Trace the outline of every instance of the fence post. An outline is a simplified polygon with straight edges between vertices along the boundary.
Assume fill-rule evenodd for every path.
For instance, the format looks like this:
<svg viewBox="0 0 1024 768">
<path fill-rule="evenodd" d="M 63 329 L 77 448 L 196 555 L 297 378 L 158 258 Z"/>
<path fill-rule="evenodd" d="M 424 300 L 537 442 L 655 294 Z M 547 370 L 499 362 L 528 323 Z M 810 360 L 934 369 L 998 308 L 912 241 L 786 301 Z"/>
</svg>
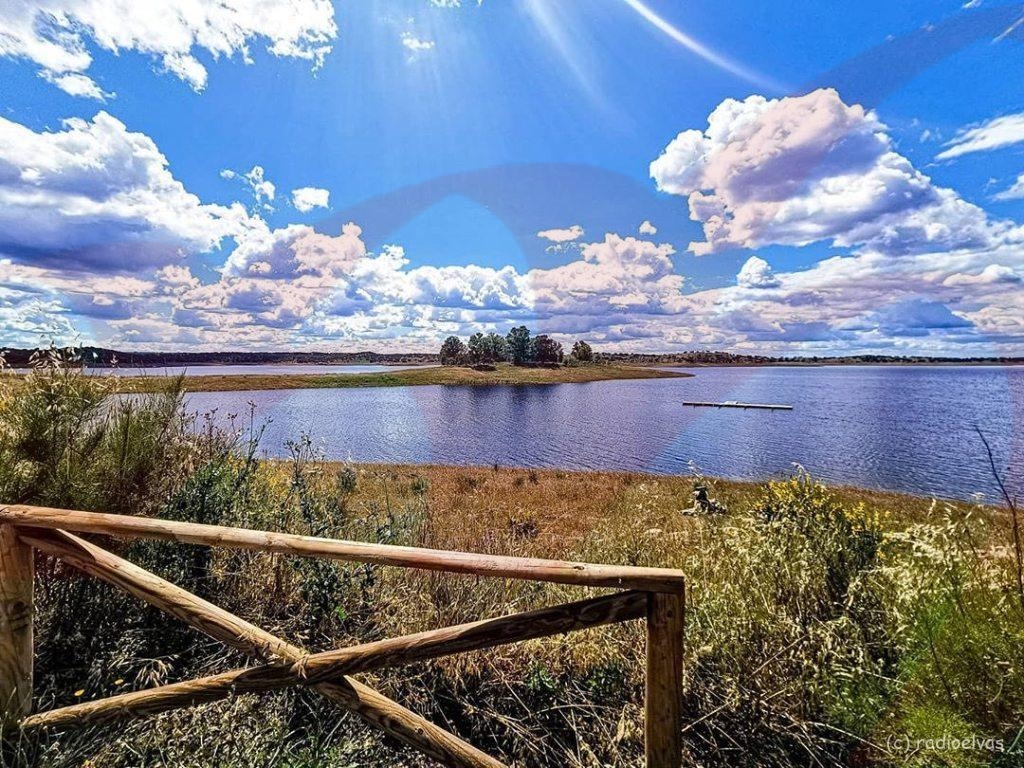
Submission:
<svg viewBox="0 0 1024 768">
<path fill-rule="evenodd" d="M 31 713 L 33 689 L 33 549 L 18 540 L 14 526 L 0 523 L 0 724 L 11 725 Z"/>
<path fill-rule="evenodd" d="M 647 617 L 647 652 L 645 710 L 645 751 L 647 768 L 680 768 L 682 759 L 681 730 L 682 668 L 683 658 L 685 598 L 682 594 L 649 593 Z"/>
</svg>

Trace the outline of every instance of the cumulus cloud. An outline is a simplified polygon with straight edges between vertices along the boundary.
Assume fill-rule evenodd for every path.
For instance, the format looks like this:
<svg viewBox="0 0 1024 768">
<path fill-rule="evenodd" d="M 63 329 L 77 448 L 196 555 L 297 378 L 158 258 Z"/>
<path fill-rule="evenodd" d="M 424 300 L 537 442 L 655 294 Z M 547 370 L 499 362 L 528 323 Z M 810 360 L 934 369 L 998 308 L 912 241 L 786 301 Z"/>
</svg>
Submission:
<svg viewBox="0 0 1024 768">
<path fill-rule="evenodd" d="M 537 234 L 538 238 L 546 239 L 554 243 L 559 244 L 576 241 L 580 239 L 585 233 L 583 229 L 580 225 L 576 224 L 566 228 L 557 228 L 539 231 Z"/>
<path fill-rule="evenodd" d="M 644 220 L 640 225 L 637 232 L 642 235 L 649 236 L 655 235 L 658 231 L 655 225 L 654 225 L 648 220 Z"/>
<path fill-rule="evenodd" d="M 644 314 L 666 314 L 681 311 L 683 304 L 682 290 L 685 279 L 675 271 L 671 258 L 674 251 L 673 246 L 608 233 L 603 241 L 587 244 L 582 247 L 580 259 L 551 269 L 533 269 L 527 276 L 536 307 L 545 314 L 563 313 L 585 315 L 621 312 Z"/>
<path fill-rule="evenodd" d="M 0 56 L 24 58 L 38 65 L 40 75 L 71 95 L 103 99 L 108 95 L 87 73 L 93 61 L 89 45 L 114 53 L 133 51 L 149 55 L 160 62 L 161 69 L 176 76 L 198 92 L 205 88 L 208 72 L 195 55 L 200 50 L 216 58 L 239 54 L 246 63 L 251 63 L 250 46 L 258 40 L 271 55 L 307 59 L 319 68 L 331 48 L 337 32 L 331 0 L 293 0 L 286 4 L 271 0 L 236 0 L 230 4 L 213 0 L 168 0 L 140 3 L 129 0 L 40 0 L 36 2 L 17 2 L 0 4 Z"/>
<path fill-rule="evenodd" d="M 898 153 L 878 116 L 858 105 L 845 105 L 834 90 L 822 89 L 803 96 L 770 100 L 756 95 L 742 101 L 726 100 L 710 114 L 707 130 L 682 131 L 651 164 L 650 171 L 660 190 L 688 198 L 690 218 L 703 224 L 705 240 L 689 245 L 699 256 L 735 248 L 757 248 L 772 244 L 799 246 L 823 240 L 840 247 L 867 246 L 895 253 L 984 246 L 990 242 L 991 228 L 983 211 L 946 189 L 937 187 Z"/>
<path fill-rule="evenodd" d="M 376 254 L 367 251 L 357 224 L 348 223 L 337 236 L 319 233 L 304 225 L 294 225 L 249 238 L 230 258 L 218 282 L 202 285 L 186 272 L 164 270 L 159 277 L 173 283 L 175 290 L 169 293 L 175 325 L 198 329 L 211 338 L 233 329 L 239 337 L 250 337 L 252 329 L 295 334 L 309 342 L 325 336 L 349 336 L 364 331 L 380 338 L 399 336 L 432 338 L 447 314 L 451 323 L 457 317 L 459 327 L 479 314 L 520 309 L 528 305 L 523 277 L 510 267 L 495 269 L 472 265 L 444 267 L 425 266 L 411 269 L 402 248 L 389 245 Z"/>
<path fill-rule="evenodd" d="M 955 138 L 945 144 L 945 149 L 936 156 L 936 160 L 948 160 L 970 153 L 995 150 L 1024 142 L 1024 113 L 1016 113 L 995 118 L 981 124 L 960 131 Z"/>
<path fill-rule="evenodd" d="M 992 263 L 984 267 L 981 271 L 974 274 L 961 272 L 955 272 L 944 279 L 942 284 L 947 287 L 968 286 L 978 286 L 998 284 L 1019 284 L 1024 282 L 1024 269 L 1019 268 L 1015 269 L 1009 266 Z"/>
<path fill-rule="evenodd" d="M 799 97 L 770 100 L 758 96 L 723 102 L 710 116 L 707 130 L 682 132 L 651 165 L 651 174 L 662 191 L 687 197 L 691 218 L 704 224 L 705 241 L 691 244 L 694 253 L 709 254 L 730 249 L 769 246 L 803 246 L 820 240 L 849 250 L 849 254 L 827 258 L 804 270 L 777 273 L 759 256 L 750 257 L 737 275 L 736 286 L 703 291 L 686 296 L 688 319 L 699 338 L 729 341 L 740 348 L 914 350 L 948 354 L 959 346 L 1016 351 L 1024 341 L 1024 293 L 1018 289 L 1024 269 L 1024 229 L 1012 222 L 995 220 L 951 190 L 937 186 L 895 150 L 884 123 L 873 112 L 842 103 L 835 91 L 823 90 Z M 960 138 L 980 142 L 980 133 Z"/>
<path fill-rule="evenodd" d="M 892 303 L 869 315 L 868 322 L 886 336 L 925 336 L 936 330 L 943 331 L 969 328 L 973 325 L 965 318 L 952 312 L 948 307 L 940 302 L 921 297 L 916 297 Z"/>
<path fill-rule="evenodd" d="M 225 238 L 242 236 L 255 225 L 242 205 L 204 204 L 169 172 L 167 159 L 147 135 L 128 131 L 123 123 L 101 110 L 91 121 L 75 118 L 64 121 L 59 131 L 38 132 L 0 117 L 0 252 L 21 258 L 83 264 L 99 271 L 135 269 L 145 265 L 158 265 L 178 259 L 181 251 L 204 252 L 218 247 Z"/>
<path fill-rule="evenodd" d="M 302 187 L 292 190 L 291 194 L 292 204 L 296 209 L 303 213 L 307 213 L 316 208 L 329 208 L 329 191 L 325 189 L 313 187 Z"/>
<path fill-rule="evenodd" d="M 767 261 L 756 256 L 751 256 L 744 264 L 737 275 L 737 284 L 742 287 L 751 288 L 774 288 L 780 286 L 780 281 L 774 276 L 772 268 Z"/>
<path fill-rule="evenodd" d="M 363 231 L 355 224 L 350 222 L 342 227 L 342 232 L 336 236 L 322 234 L 305 225 L 291 225 L 272 231 L 265 226 L 251 231 L 228 258 L 224 270 L 225 274 L 233 276 L 258 276 L 266 278 L 292 279 L 302 277 L 329 278 L 342 274 L 350 265 L 366 256 L 367 252 L 361 237 Z"/>
<path fill-rule="evenodd" d="M 220 348 L 328 345 L 432 350 L 443 335 L 505 329 L 521 322 L 569 341 L 581 336 L 601 346 L 626 350 L 718 348 L 765 353 L 832 353 L 843 350 L 949 354 L 956 351 L 1019 354 L 1024 342 L 1024 234 L 1020 227 L 972 213 L 973 234 L 952 240 L 936 231 L 928 206 L 893 207 L 900 212 L 844 224 L 841 237 L 856 245 L 800 271 L 774 270 L 761 255 L 747 258 L 732 285 L 689 291 L 670 244 L 612 233 L 587 243 L 581 225 L 542 232 L 571 244 L 565 264 L 522 271 L 511 266 L 415 265 L 398 244 L 369 251 L 356 221 L 328 233 L 300 223 L 272 228 L 257 210 L 205 203 L 178 183 L 155 143 L 101 111 L 92 121 L 70 120 L 57 131 L 37 132 L 0 118 L 0 323 L 6 343 L 40 343 L 33 333 L 76 325 L 104 344 L 152 348 Z M 803 140 L 761 136 L 771 151 L 757 151 L 748 135 L 729 120 L 712 122 L 739 145 L 717 147 L 706 162 L 718 179 L 707 195 L 727 187 L 736 208 L 769 196 L 752 181 L 754 156 L 783 167 L 787 151 L 802 163 L 809 146 L 821 146 L 812 129 Z M 807 197 L 820 184 L 858 187 L 861 176 L 878 177 L 879 147 L 889 142 L 884 132 L 871 143 L 862 137 L 858 163 L 829 146 L 821 163 L 846 172 L 835 177 L 812 168 L 810 186 L 794 183 L 770 199 L 783 208 L 796 199 L 802 230 L 818 231 Z M 269 183 L 259 166 L 244 174 L 226 173 L 252 188 Z M 958 197 L 923 180 L 923 199 L 945 198 L 955 210 Z M 832 102 L 828 114 L 846 115 L 855 128 L 871 117 Z M 757 229 L 769 240 L 790 230 L 767 219 Z M 734 111 L 757 123 L 762 113 L 733 101 Z M 817 211 L 832 224 L 843 218 L 826 204 Z M 887 160 L 884 166 L 903 168 L 903 183 L 917 171 Z M 923 231 L 909 248 L 906 234 L 915 227 Z M 221 243 L 234 245 L 223 257 L 214 255 Z M 676 182 L 690 171 L 677 165 Z M 741 199 L 739 188 L 757 193 Z"/>
<path fill-rule="evenodd" d="M 721 335 L 724 330 L 735 345 L 761 344 L 763 348 L 788 349 L 817 347 L 830 354 L 840 349 L 924 352 L 947 355 L 968 344 L 977 353 L 1014 353 L 1024 341 L 1024 293 L 1019 286 L 1024 267 L 1020 243 L 1005 243 L 989 251 L 969 251 L 894 256 L 872 251 L 825 259 L 805 270 L 772 273 L 772 290 L 754 290 L 740 277 L 736 286 L 705 291 L 687 297 L 693 304 L 690 313 L 702 334 Z"/>
</svg>

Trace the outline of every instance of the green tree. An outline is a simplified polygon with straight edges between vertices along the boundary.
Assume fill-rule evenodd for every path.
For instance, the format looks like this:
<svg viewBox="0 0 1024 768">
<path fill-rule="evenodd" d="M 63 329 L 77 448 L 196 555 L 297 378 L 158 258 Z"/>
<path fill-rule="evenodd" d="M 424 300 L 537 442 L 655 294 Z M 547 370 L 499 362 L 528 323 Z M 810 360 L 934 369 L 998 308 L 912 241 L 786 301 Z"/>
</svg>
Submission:
<svg viewBox="0 0 1024 768">
<path fill-rule="evenodd" d="M 487 347 L 486 340 L 483 334 L 479 332 L 469 337 L 467 348 L 468 360 L 475 365 L 487 361 Z"/>
<path fill-rule="evenodd" d="M 489 361 L 494 362 L 500 362 L 508 359 L 508 347 L 505 338 L 498 334 L 491 332 L 485 338 L 485 346 Z"/>
<path fill-rule="evenodd" d="M 574 344 L 572 350 L 572 357 L 579 362 L 593 362 L 593 351 L 591 346 L 586 342 L 582 340 L 577 340 Z"/>
<path fill-rule="evenodd" d="M 516 365 L 521 365 L 533 359 L 533 341 L 529 329 L 525 326 L 519 326 L 510 330 L 506 338 L 509 358 Z"/>
<path fill-rule="evenodd" d="M 562 361 L 564 356 L 562 345 L 546 334 L 539 334 L 534 341 L 534 358 L 537 362 L 544 363 L 557 363 Z"/>
<path fill-rule="evenodd" d="M 440 352 L 440 357 L 442 365 L 458 365 L 464 362 L 467 354 L 466 345 L 457 336 L 449 336 L 442 345 Z"/>
</svg>

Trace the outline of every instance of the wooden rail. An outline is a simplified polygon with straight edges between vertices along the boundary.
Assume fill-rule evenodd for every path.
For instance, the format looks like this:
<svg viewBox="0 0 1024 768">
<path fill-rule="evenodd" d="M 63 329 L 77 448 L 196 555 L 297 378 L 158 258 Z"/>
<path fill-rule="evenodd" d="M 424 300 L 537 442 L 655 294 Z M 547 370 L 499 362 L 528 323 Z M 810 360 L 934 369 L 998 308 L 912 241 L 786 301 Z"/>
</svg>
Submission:
<svg viewBox="0 0 1024 768">
<path fill-rule="evenodd" d="M 645 698 L 645 751 L 648 768 L 678 768 L 681 762 L 681 700 L 685 581 L 680 571 L 506 557 L 355 542 L 154 519 L 25 506 L 0 507 L 0 719 L 23 729 L 64 728 L 148 715 L 243 694 L 269 691 L 295 685 L 310 686 L 332 701 L 444 765 L 462 768 L 501 768 L 502 763 L 352 678 L 355 674 L 619 622 L 647 619 L 647 680 Z M 313 654 L 301 649 L 68 531 L 260 550 L 305 556 L 457 573 L 628 590 L 582 601 Z M 116 586 L 213 637 L 258 659 L 256 666 L 32 714 L 32 611 L 33 553 L 35 549 Z"/>
<path fill-rule="evenodd" d="M 656 592 L 683 592 L 685 581 L 683 572 L 667 569 L 602 565 L 527 558 L 519 558 L 367 543 L 137 517 L 12 505 L 0 510 L 0 523 L 124 537 L 165 540 L 191 544 L 257 550 L 300 556 L 484 576 L 595 587 L 605 587 Z"/>
</svg>

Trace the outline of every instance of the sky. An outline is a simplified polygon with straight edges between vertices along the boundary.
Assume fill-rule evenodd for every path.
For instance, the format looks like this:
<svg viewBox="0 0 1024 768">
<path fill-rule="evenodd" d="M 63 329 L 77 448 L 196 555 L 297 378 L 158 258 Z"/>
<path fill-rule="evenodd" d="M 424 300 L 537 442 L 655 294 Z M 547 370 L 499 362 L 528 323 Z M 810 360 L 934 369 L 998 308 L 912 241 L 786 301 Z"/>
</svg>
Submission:
<svg viewBox="0 0 1024 768">
<path fill-rule="evenodd" d="M 528 326 L 570 344 L 579 337 L 607 351 L 667 352 L 706 349 L 759 354 L 1024 355 L 1024 6 L 981 0 L 834 3 L 672 0 L 179 0 L 0 0 L 0 347 L 75 342 L 130 350 L 316 350 L 435 351 L 444 337 Z"/>
</svg>

